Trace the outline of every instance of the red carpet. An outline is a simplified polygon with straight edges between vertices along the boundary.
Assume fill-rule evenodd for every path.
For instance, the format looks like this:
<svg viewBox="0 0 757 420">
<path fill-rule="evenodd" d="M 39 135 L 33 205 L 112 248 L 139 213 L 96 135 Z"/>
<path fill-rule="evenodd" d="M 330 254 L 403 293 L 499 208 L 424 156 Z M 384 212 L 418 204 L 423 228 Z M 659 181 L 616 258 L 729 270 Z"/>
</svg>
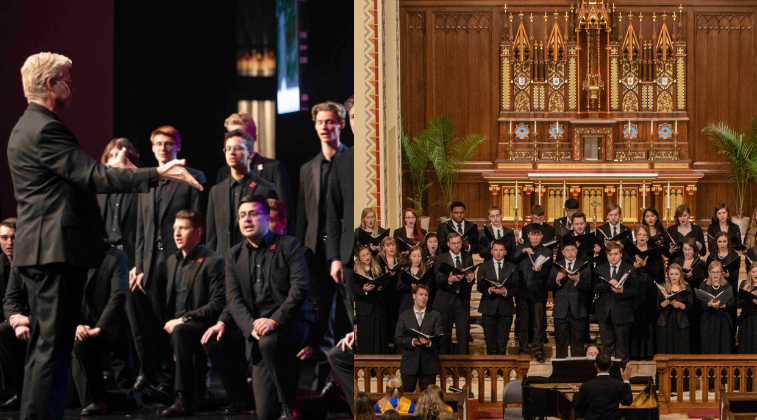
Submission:
<svg viewBox="0 0 757 420">
<path fill-rule="evenodd" d="M 719 416 L 719 409 L 692 409 L 687 414 L 689 418 L 696 419 L 701 419 L 705 417 L 709 417 L 718 418 Z"/>
<path fill-rule="evenodd" d="M 503 415 L 502 411 L 479 411 L 478 414 L 478 419 L 502 419 Z"/>
</svg>

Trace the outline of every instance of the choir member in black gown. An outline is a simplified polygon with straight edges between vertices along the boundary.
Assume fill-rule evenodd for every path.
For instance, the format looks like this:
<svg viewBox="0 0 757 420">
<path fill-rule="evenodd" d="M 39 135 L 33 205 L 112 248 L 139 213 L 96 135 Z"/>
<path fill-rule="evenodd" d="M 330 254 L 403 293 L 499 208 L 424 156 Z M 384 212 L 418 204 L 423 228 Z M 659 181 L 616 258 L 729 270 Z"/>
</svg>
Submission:
<svg viewBox="0 0 757 420">
<path fill-rule="evenodd" d="M 691 211 L 688 205 L 682 204 L 675 209 L 674 224 L 668 228 L 664 238 L 669 247 L 670 256 L 673 260 L 680 256 L 683 251 L 673 245 L 680 242 L 686 238 L 693 238 L 695 241 L 695 250 L 702 256 L 706 256 L 706 243 L 704 239 L 704 234 L 701 227 L 689 221 Z"/>
<path fill-rule="evenodd" d="M 691 293 L 679 302 L 667 300 L 660 289 L 657 294 L 657 310 L 658 314 L 657 325 L 657 353 L 664 354 L 688 354 L 690 350 L 690 332 L 689 312 L 693 304 L 693 288 L 683 280 L 683 272 L 680 265 L 673 263 L 668 267 L 667 276 L 664 287 L 666 295 L 685 289 Z"/>
<path fill-rule="evenodd" d="M 612 239 L 623 232 L 630 230 L 632 229 L 620 222 L 622 209 L 616 203 L 611 203 L 606 206 L 606 217 L 608 222 L 596 228 L 595 233 L 599 244 L 603 251 L 610 239 Z M 606 253 L 601 251 L 597 256 L 596 264 L 599 265 L 607 262 Z"/>
<path fill-rule="evenodd" d="M 660 219 L 659 215 L 656 209 L 652 208 L 648 208 L 644 210 L 643 217 L 643 224 L 649 228 L 649 237 L 648 244 L 651 246 L 660 246 L 664 244 L 665 231 Z"/>
<path fill-rule="evenodd" d="M 427 269 L 433 271 L 435 264 L 434 258 L 440 254 L 439 243 L 438 238 L 435 232 L 429 232 L 424 238 L 422 243 Z M 427 305 L 431 308 L 436 295 L 437 287 L 435 281 L 431 281 L 429 284 L 431 291 Z M 435 273 L 431 275 L 432 279 L 435 278 Z"/>
<path fill-rule="evenodd" d="M 565 201 L 564 206 L 566 216 L 555 219 L 553 224 L 558 240 L 562 237 L 571 234 L 573 229 L 572 224 L 572 218 L 574 214 L 579 212 L 579 202 L 575 199 L 571 198 Z"/>
<path fill-rule="evenodd" d="M 422 278 L 428 270 L 425 259 L 423 257 L 423 250 L 420 245 L 416 245 L 411 247 L 408 253 L 409 266 L 402 269 L 417 279 Z M 411 286 L 402 281 L 398 277 L 396 288 L 400 302 L 399 313 L 401 313 L 413 306 L 414 302 L 412 296 L 412 289 L 416 283 Z"/>
<path fill-rule="evenodd" d="M 484 260 L 488 260 L 492 259 L 492 254 L 491 249 L 493 240 L 504 237 L 513 230 L 502 225 L 502 216 L 501 211 L 497 206 L 493 206 L 488 209 L 488 217 L 490 224 L 484 227 L 478 236 L 479 240 L 479 254 Z M 506 259 L 511 262 L 513 252 L 516 245 L 514 234 L 512 239 L 506 242 Z"/>
<path fill-rule="evenodd" d="M 672 262 L 680 265 L 684 271 L 683 278 L 688 284 L 694 288 L 699 288 L 702 283 L 707 276 L 707 266 L 705 262 L 695 250 L 697 246 L 695 239 L 691 237 L 687 237 L 683 242 L 681 253 L 679 257 L 672 259 Z M 691 336 L 690 342 L 692 354 L 701 354 L 700 345 L 701 341 L 700 336 L 700 329 L 701 309 L 699 305 L 695 305 L 690 308 L 689 315 L 691 326 L 690 332 Z"/>
<path fill-rule="evenodd" d="M 394 231 L 392 236 L 397 240 L 401 240 L 407 245 L 411 246 L 419 244 L 423 239 L 427 232 L 421 228 L 418 216 L 414 209 L 408 208 L 403 211 L 403 226 L 395 230 Z"/>
<path fill-rule="evenodd" d="M 631 348 L 630 352 L 632 360 L 650 360 L 654 355 L 654 324 L 656 320 L 656 311 L 652 310 L 656 303 L 656 297 L 659 292 L 656 283 L 664 283 L 663 261 L 661 257 L 647 257 L 643 259 L 638 255 L 630 253 L 629 247 L 625 247 L 624 260 L 637 268 L 637 293 L 634 298 L 633 304 L 634 312 L 634 320 L 631 327 Z M 653 247 L 648 246 L 649 230 L 646 225 L 640 225 L 635 229 L 636 247 L 641 251 L 646 251 Z"/>
<path fill-rule="evenodd" d="M 386 237 L 382 240 L 379 255 L 379 262 L 384 272 L 390 274 L 390 279 L 389 284 L 384 287 L 382 295 L 383 299 L 386 321 L 387 337 L 391 340 L 393 339 L 397 322 L 399 317 L 400 297 L 397 288 L 399 273 L 400 258 L 396 240 L 391 237 Z"/>
<path fill-rule="evenodd" d="M 747 279 L 741 282 L 740 288 L 756 296 L 750 300 L 739 298 L 737 301 L 738 306 L 741 310 L 738 326 L 738 352 L 741 354 L 752 354 L 757 353 L 757 286 L 757 263 L 752 263 L 747 274 Z"/>
<path fill-rule="evenodd" d="M 733 322 L 728 310 L 736 304 L 732 293 L 730 299 L 713 299 L 706 302 L 698 299 L 702 314 L 700 327 L 701 333 L 701 346 L 702 354 L 730 354 L 732 349 L 732 338 Z M 730 287 L 727 280 L 724 280 L 724 273 L 723 266 L 718 261 L 714 261 L 708 265 L 709 278 L 699 287 L 703 291 L 716 296 L 725 289 Z"/>
<path fill-rule="evenodd" d="M 357 349 L 356 354 L 386 354 L 388 349 L 385 321 L 385 313 L 381 288 L 377 289 L 372 285 L 367 283 L 361 287 L 355 287 L 355 306 L 357 330 Z M 356 274 L 371 278 L 375 278 L 382 274 L 382 269 L 379 264 L 371 255 L 370 248 L 366 245 L 362 245 L 357 248 L 355 253 L 356 261 L 354 269 Z"/>
<path fill-rule="evenodd" d="M 727 233 L 732 246 L 735 247 L 742 244 L 741 239 L 741 232 L 739 226 L 732 222 L 729 210 L 723 202 L 716 207 L 712 218 L 712 222 L 708 227 L 707 231 L 708 237 L 708 245 L 710 250 L 716 249 L 716 236 L 719 232 L 723 232 Z"/>
<path fill-rule="evenodd" d="M 361 216 L 361 222 L 360 227 L 355 229 L 354 235 L 355 239 L 354 247 L 357 248 L 358 245 L 368 245 L 374 257 L 377 255 L 380 247 L 372 244 L 362 244 L 359 240 L 359 235 L 360 229 L 370 233 L 375 237 L 384 233 L 384 232 L 388 230 L 377 225 L 376 214 L 374 210 L 370 207 L 363 209 Z"/>
<path fill-rule="evenodd" d="M 755 208 L 752 214 L 752 218 L 750 220 L 750 224 L 745 234 L 743 242 L 747 249 L 744 252 L 745 258 L 745 264 L 748 268 L 752 263 L 757 262 L 757 208 Z"/>
<path fill-rule="evenodd" d="M 711 248 L 706 263 L 708 270 L 711 263 L 717 261 L 723 266 L 724 280 L 730 284 L 734 297 L 737 296 L 739 272 L 741 264 L 741 256 L 733 250 L 732 246 L 734 242 L 726 231 L 719 231 L 714 234 L 715 239 Z M 735 303 L 728 306 L 727 310 L 731 318 L 731 323 L 734 327 L 737 322 L 737 309 Z M 732 346 L 735 345 L 735 334 L 731 334 Z M 725 210 L 720 211 L 725 213 Z"/>
</svg>

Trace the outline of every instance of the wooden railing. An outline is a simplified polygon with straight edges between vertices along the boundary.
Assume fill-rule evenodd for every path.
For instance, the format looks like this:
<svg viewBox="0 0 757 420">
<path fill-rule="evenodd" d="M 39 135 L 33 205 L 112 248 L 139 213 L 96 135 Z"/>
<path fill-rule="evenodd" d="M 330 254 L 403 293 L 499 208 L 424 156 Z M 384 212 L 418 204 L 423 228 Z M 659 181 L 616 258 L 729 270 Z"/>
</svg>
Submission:
<svg viewBox="0 0 757 420">
<path fill-rule="evenodd" d="M 751 420 L 757 417 L 757 393 L 753 392 L 741 392 L 737 393 L 727 392 L 722 384 L 719 388 L 720 402 L 719 407 L 720 419 L 747 420 Z"/>
<path fill-rule="evenodd" d="M 661 414 L 672 413 L 685 413 L 692 409 L 701 408 L 719 408 L 721 388 L 730 393 L 736 393 L 757 391 L 755 380 L 757 373 L 757 355 L 677 355 L 657 354 L 654 359 L 656 363 L 658 391 L 661 409 Z"/>
<path fill-rule="evenodd" d="M 440 357 L 443 374 L 439 377 L 438 382 L 441 388 L 446 391 L 450 385 L 459 389 L 466 386 L 478 401 L 481 410 L 502 410 L 501 394 L 505 384 L 511 380 L 521 379 L 527 374 L 530 363 L 529 355 L 513 356 L 486 356 L 482 355 L 464 356 L 445 355 Z M 358 390 L 369 393 L 382 393 L 389 377 L 394 376 L 400 367 L 400 355 L 355 355 L 354 366 L 354 372 Z"/>
</svg>

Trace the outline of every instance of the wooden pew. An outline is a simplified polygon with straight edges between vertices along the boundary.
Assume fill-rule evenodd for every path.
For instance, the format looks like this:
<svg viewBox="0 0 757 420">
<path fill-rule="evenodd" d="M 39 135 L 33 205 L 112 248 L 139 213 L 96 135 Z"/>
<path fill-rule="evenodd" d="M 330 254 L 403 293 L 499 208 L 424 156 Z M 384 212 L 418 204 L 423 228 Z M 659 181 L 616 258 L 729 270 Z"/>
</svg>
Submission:
<svg viewBox="0 0 757 420">
<path fill-rule="evenodd" d="M 719 388 L 720 402 L 720 419 L 747 420 L 752 420 L 757 418 L 757 392 L 726 392 L 724 385 L 721 384 Z"/>
<path fill-rule="evenodd" d="M 469 407 L 468 392 L 467 386 L 464 386 L 461 393 L 451 393 L 445 392 L 444 397 L 445 403 L 453 408 L 458 420 L 477 420 L 478 409 L 473 407 Z M 403 397 L 417 403 L 421 393 L 404 393 Z M 385 397 L 383 393 L 366 393 L 374 403 Z M 414 416 L 413 414 L 401 414 L 401 418 L 410 418 Z M 381 419 L 381 414 L 377 416 Z"/>
</svg>

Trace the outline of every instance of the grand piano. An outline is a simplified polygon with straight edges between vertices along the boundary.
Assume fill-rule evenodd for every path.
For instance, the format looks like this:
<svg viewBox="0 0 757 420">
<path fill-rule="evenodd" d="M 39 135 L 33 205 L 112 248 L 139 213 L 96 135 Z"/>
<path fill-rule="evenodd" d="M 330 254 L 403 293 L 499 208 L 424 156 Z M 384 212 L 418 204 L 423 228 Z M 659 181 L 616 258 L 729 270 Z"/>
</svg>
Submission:
<svg viewBox="0 0 757 420">
<path fill-rule="evenodd" d="M 574 408 L 572 402 L 574 391 L 573 386 L 577 389 L 584 383 L 596 377 L 596 369 L 594 363 L 594 358 L 571 358 L 567 359 L 551 359 L 552 371 L 549 377 L 537 376 L 526 376 L 523 381 L 523 418 L 529 420 L 537 418 L 556 417 L 565 420 L 574 420 L 582 417 L 582 413 L 577 413 Z M 627 420 L 659 420 L 659 406 L 651 408 L 621 408 L 621 415 Z M 634 398 L 652 384 L 652 377 L 631 377 L 631 387 Z M 610 376 L 622 381 L 620 373 L 621 362 L 614 360 L 610 372 Z M 656 394 L 656 388 L 651 388 Z"/>
</svg>

